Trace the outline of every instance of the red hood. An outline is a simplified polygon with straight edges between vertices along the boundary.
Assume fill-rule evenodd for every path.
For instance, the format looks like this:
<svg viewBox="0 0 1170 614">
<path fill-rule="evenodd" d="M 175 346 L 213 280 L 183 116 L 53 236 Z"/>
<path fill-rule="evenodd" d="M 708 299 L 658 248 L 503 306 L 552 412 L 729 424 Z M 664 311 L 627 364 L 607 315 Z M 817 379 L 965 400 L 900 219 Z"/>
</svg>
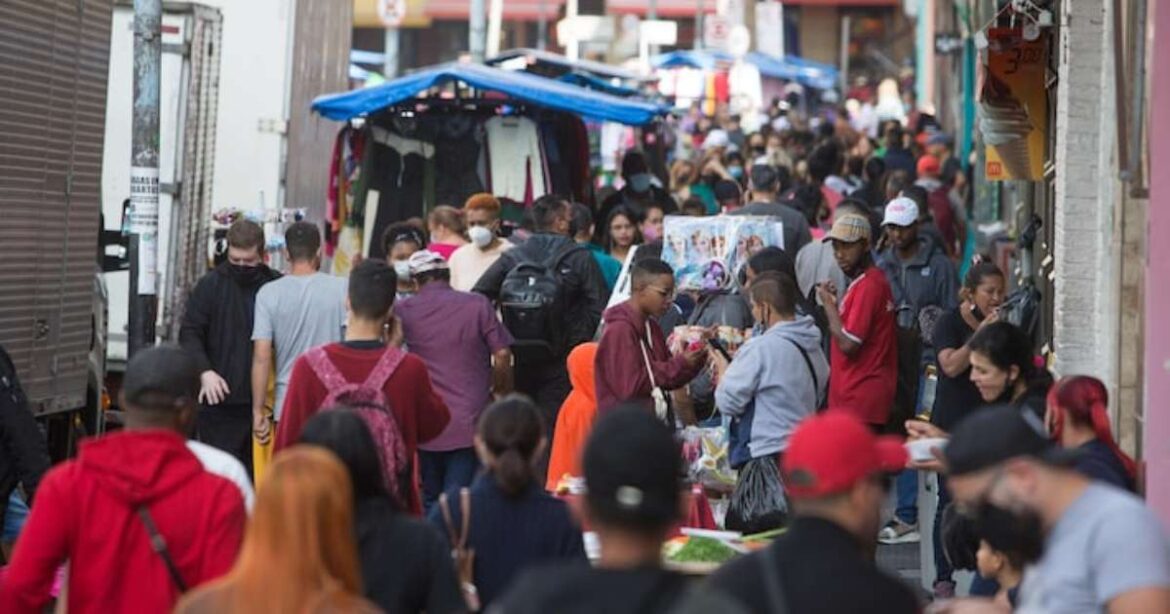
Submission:
<svg viewBox="0 0 1170 614">
<path fill-rule="evenodd" d="M 643 330 L 645 325 L 645 317 L 634 308 L 629 301 L 625 301 L 612 307 L 605 312 L 603 318 L 606 325 L 610 325 L 617 322 L 625 322 L 635 330 Z"/>
<path fill-rule="evenodd" d="M 204 471 L 200 462 L 186 447 L 186 440 L 175 432 L 163 430 L 130 430 L 82 442 L 77 462 L 79 471 L 102 485 L 102 489 L 133 506 L 155 500 L 182 487 Z"/>
</svg>

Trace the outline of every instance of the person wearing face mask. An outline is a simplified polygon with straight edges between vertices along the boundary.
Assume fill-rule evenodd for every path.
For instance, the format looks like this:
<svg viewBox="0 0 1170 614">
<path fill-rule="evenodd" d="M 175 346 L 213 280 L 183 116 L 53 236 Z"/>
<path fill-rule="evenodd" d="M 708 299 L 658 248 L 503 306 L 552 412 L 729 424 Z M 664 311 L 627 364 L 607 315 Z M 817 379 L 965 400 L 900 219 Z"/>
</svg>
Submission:
<svg viewBox="0 0 1170 614">
<path fill-rule="evenodd" d="M 660 206 L 656 204 L 652 204 L 645 208 L 645 214 L 639 223 L 639 230 L 645 243 L 652 243 L 662 240 L 664 233 L 664 226 L 665 210 Z"/>
<path fill-rule="evenodd" d="M 745 184 L 745 162 L 743 156 L 737 151 L 726 154 L 725 159 L 727 171 L 731 178 L 742 186 Z"/>
<path fill-rule="evenodd" d="M 959 510 L 975 519 L 977 532 L 991 543 L 1009 544 L 1031 565 L 1026 569 L 1015 612 L 1029 614 L 1060 612 L 1131 614 L 1170 611 L 1170 542 L 1159 519 L 1137 497 L 1114 487 L 1093 481 L 1075 470 L 1076 452 L 1060 449 L 1050 441 L 1040 417 L 1007 404 L 979 411 L 959 423 L 942 453 L 951 493 Z M 986 601 L 955 600 L 940 612 L 1007 612 L 1011 609 Z"/>
<path fill-rule="evenodd" d="M 396 300 L 400 301 L 412 297 L 416 289 L 410 275 L 409 259 L 414 253 L 427 247 L 427 241 L 422 231 L 415 225 L 403 222 L 388 227 L 383 235 L 383 245 L 387 263 L 394 269 L 397 280 Z"/>
<path fill-rule="evenodd" d="M 908 455 L 897 438 L 875 436 L 865 425 L 842 409 L 831 409 L 803 420 L 792 433 L 780 464 L 794 516 L 786 532 L 762 551 L 739 557 L 720 568 L 702 587 L 704 592 L 726 595 L 752 614 L 769 614 L 777 612 L 852 614 L 879 612 L 890 614 L 914 614 L 922 610 L 908 584 L 881 571 L 873 562 L 874 540 L 881 522 L 881 509 L 889 491 L 890 475 L 904 468 Z"/>
<path fill-rule="evenodd" d="M 233 455 L 250 470 L 252 458 L 253 402 L 251 383 L 253 352 L 252 342 L 256 297 L 262 286 L 281 277 L 265 264 L 265 234 L 260 224 L 244 219 L 233 222 L 227 233 L 228 252 L 226 261 L 202 277 L 190 293 L 181 323 L 179 339 L 181 346 L 194 354 L 199 364 L 201 388 L 198 396 L 199 408 L 196 423 L 196 439 Z"/>
<path fill-rule="evenodd" d="M 653 184 L 654 180 L 643 153 L 639 151 L 634 150 L 626 153 L 621 163 L 621 172 L 625 185 L 618 191 L 606 198 L 602 204 L 598 219 L 609 219 L 610 213 L 619 206 L 624 205 L 640 219 L 645 213 L 645 208 L 652 203 L 658 203 L 667 214 L 677 211 L 677 206 L 673 198 L 663 189 Z"/>
<path fill-rule="evenodd" d="M 727 529 L 752 533 L 778 528 L 785 523 L 787 508 L 779 475 L 778 463 L 787 448 L 792 431 L 801 420 L 815 412 L 825 395 L 829 376 L 829 364 L 821 348 L 821 336 L 812 316 L 797 316 L 798 290 L 792 277 L 769 271 L 754 278 L 749 291 L 752 316 L 762 329 L 762 334 L 752 337 L 739 349 L 731 362 L 719 351 L 708 352 L 716 373 L 715 403 L 721 413 L 731 419 L 729 453 L 731 466 L 739 471 L 739 479 L 728 510 Z M 768 503 L 748 510 L 738 503 L 753 498 Z"/>
<path fill-rule="evenodd" d="M 460 291 L 470 291 L 482 275 L 504 252 L 512 247 L 512 243 L 499 239 L 500 219 L 502 207 L 498 199 L 487 193 L 479 193 L 470 197 L 464 205 L 463 211 L 470 243 L 459 248 L 449 257 L 451 276 L 451 287 Z"/>
</svg>

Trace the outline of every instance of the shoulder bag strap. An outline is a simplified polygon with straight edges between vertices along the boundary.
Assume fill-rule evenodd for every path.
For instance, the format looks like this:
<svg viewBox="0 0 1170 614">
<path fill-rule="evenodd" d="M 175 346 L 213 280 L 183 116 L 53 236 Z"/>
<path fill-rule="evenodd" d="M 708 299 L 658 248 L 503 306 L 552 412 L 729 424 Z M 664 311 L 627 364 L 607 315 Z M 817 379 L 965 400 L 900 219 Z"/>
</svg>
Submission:
<svg viewBox="0 0 1170 614">
<path fill-rule="evenodd" d="M 814 366 L 808 353 L 798 342 L 793 339 L 785 337 L 787 340 L 795 346 L 802 356 L 805 362 L 814 384 L 814 393 L 816 397 L 818 406 L 820 405 L 820 388 L 819 381 Z"/>
<path fill-rule="evenodd" d="M 650 382 L 652 389 L 658 388 L 656 383 L 648 353 L 647 347 L 648 343 L 652 343 L 652 338 L 650 325 L 648 319 L 646 322 L 646 339 L 640 339 L 639 345 L 641 349 Z"/>
<path fill-rule="evenodd" d="M 136 512 L 147 531 L 149 536 L 152 550 L 161 557 L 172 580 L 181 593 L 186 592 L 188 588 L 181 575 L 176 564 L 170 554 L 165 540 L 157 528 L 146 506 L 142 505 L 136 508 Z"/>
</svg>

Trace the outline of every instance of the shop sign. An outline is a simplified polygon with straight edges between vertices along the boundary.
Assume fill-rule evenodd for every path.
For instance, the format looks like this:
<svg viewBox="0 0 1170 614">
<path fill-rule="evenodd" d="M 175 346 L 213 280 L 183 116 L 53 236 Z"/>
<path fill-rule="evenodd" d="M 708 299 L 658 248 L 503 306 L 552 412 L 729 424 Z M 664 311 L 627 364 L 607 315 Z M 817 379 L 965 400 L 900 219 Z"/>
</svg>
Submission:
<svg viewBox="0 0 1170 614">
<path fill-rule="evenodd" d="M 379 17 L 385 27 L 390 28 L 396 28 L 400 26 L 405 18 L 407 11 L 406 0 L 378 0 L 377 8 Z"/>
<path fill-rule="evenodd" d="M 1017 180 L 1038 181 L 1043 179 L 1048 129 L 1048 94 L 1046 82 L 1049 37 L 1045 35 L 1031 41 L 1025 39 L 1020 28 L 992 28 L 987 31 L 988 46 L 985 66 L 981 64 L 979 92 L 979 126 L 986 148 L 985 176 L 990 181 Z"/>
<path fill-rule="evenodd" d="M 703 44 L 706 49 L 726 50 L 730 37 L 731 25 L 727 19 L 718 15 L 709 15 L 704 20 Z"/>
</svg>

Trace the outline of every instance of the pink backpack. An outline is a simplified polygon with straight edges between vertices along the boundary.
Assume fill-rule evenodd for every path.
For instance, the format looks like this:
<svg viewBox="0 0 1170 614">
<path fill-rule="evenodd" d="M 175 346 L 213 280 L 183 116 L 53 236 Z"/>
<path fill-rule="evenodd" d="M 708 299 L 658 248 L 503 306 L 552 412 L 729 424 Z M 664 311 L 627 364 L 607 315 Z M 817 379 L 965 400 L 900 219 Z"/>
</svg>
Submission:
<svg viewBox="0 0 1170 614">
<path fill-rule="evenodd" d="M 305 355 L 308 364 L 329 392 L 317 411 L 338 408 L 349 408 L 356 412 L 363 420 L 371 432 L 381 460 L 387 489 L 400 503 L 405 504 L 406 500 L 400 488 L 400 478 L 409 465 L 402 433 L 384 392 L 385 385 L 405 357 L 405 352 L 395 348 L 387 348 L 363 383 L 357 384 L 348 381 L 333 364 L 323 346 L 311 349 Z"/>
</svg>

